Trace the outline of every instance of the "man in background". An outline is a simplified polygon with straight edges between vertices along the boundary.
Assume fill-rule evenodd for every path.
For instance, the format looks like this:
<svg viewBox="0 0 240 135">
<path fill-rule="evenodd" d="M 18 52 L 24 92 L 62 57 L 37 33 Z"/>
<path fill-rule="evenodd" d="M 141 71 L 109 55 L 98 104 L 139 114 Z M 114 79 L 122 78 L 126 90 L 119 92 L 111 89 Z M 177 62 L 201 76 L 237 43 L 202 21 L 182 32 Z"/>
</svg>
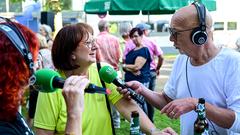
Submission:
<svg viewBox="0 0 240 135">
<path fill-rule="evenodd" d="M 96 40 L 96 42 L 99 48 L 98 49 L 97 53 L 100 53 L 101 55 L 100 61 L 103 61 L 113 66 L 113 68 L 117 71 L 119 71 L 119 67 L 118 66 L 121 55 L 120 50 L 120 43 L 118 38 L 113 35 L 112 36 L 109 32 L 109 24 L 107 21 L 103 20 L 101 20 L 100 22 L 99 20 L 98 27 L 100 32 L 97 37 Z M 113 123 L 115 128 L 120 128 L 120 115 L 118 111 L 116 110 L 114 106 L 111 106 L 112 110 Z"/>
</svg>

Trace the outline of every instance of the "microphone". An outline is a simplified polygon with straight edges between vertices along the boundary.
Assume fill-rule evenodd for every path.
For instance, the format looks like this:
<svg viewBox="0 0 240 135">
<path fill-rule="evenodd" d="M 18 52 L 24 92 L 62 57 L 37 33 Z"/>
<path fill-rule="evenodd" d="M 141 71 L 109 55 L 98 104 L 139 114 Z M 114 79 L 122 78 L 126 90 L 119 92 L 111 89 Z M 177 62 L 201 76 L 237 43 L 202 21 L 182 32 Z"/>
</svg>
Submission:
<svg viewBox="0 0 240 135">
<path fill-rule="evenodd" d="M 99 74 L 99 75 L 101 79 L 102 80 L 107 83 L 112 83 L 119 87 L 123 88 L 124 90 L 125 88 L 130 92 L 130 96 L 136 101 L 141 104 L 144 104 L 144 100 L 143 96 L 142 96 L 138 94 L 133 90 L 132 89 L 127 87 L 126 85 L 121 79 L 117 78 L 117 73 L 112 67 L 108 66 L 104 66 L 100 69 Z"/>
<path fill-rule="evenodd" d="M 58 88 L 63 88 L 65 81 L 65 79 L 61 78 L 59 73 L 51 69 L 44 68 L 46 69 L 41 69 L 36 71 L 35 73 L 36 79 L 36 83 L 35 81 L 34 87 L 38 90 L 45 93 L 55 92 Z M 86 89 L 85 87 L 85 92 L 88 93 L 93 93 L 106 94 L 110 94 L 111 92 L 110 90 L 105 88 L 99 87 L 95 85 L 90 83 Z"/>
</svg>

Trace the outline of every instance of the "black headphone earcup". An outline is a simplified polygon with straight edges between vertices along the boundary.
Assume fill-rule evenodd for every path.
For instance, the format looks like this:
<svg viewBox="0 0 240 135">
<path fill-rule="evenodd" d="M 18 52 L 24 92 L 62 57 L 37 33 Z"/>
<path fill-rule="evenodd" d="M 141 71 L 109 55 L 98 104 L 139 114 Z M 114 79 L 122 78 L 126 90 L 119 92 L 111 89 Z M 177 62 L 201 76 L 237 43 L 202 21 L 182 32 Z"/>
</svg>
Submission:
<svg viewBox="0 0 240 135">
<path fill-rule="evenodd" d="M 195 45 L 200 46 L 206 43 L 207 39 L 207 34 L 204 30 L 203 32 L 200 27 L 198 27 L 194 29 L 193 30 L 191 34 L 191 40 Z"/>
</svg>

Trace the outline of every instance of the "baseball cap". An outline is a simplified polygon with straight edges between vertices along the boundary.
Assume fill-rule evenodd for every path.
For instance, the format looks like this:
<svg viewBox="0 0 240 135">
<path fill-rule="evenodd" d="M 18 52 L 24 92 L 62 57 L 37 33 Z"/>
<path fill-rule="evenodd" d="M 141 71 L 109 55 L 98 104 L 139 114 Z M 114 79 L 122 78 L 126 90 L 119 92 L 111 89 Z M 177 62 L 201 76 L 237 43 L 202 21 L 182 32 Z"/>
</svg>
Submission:
<svg viewBox="0 0 240 135">
<path fill-rule="evenodd" d="M 151 26 L 145 23 L 140 23 L 136 25 L 136 28 L 138 28 L 143 31 L 144 30 L 148 30 L 152 27 Z"/>
</svg>

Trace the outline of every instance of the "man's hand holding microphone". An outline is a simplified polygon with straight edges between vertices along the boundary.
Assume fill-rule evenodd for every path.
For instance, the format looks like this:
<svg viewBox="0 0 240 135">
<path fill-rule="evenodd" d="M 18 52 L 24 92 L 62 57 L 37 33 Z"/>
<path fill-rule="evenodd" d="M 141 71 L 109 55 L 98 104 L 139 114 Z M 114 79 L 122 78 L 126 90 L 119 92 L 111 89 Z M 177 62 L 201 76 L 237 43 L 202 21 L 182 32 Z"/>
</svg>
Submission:
<svg viewBox="0 0 240 135">
<path fill-rule="evenodd" d="M 124 95 L 124 97 L 129 99 L 129 100 L 133 99 L 137 102 L 141 102 L 141 96 L 137 96 L 140 95 L 145 95 L 144 93 L 148 92 L 149 90 L 139 82 L 137 81 L 131 81 L 126 83 L 121 80 L 118 77 L 117 79 L 117 74 L 115 70 L 112 68 L 108 66 L 105 66 L 101 68 L 99 72 L 100 76 L 101 79 L 105 82 L 109 83 L 113 83 L 117 86 L 118 86 L 117 90 L 118 90 L 120 94 Z M 161 131 L 157 130 L 159 129 L 154 129 L 151 131 L 151 135 L 177 135 L 177 134 L 172 128 L 168 127 L 169 128 L 166 128 Z"/>
</svg>

